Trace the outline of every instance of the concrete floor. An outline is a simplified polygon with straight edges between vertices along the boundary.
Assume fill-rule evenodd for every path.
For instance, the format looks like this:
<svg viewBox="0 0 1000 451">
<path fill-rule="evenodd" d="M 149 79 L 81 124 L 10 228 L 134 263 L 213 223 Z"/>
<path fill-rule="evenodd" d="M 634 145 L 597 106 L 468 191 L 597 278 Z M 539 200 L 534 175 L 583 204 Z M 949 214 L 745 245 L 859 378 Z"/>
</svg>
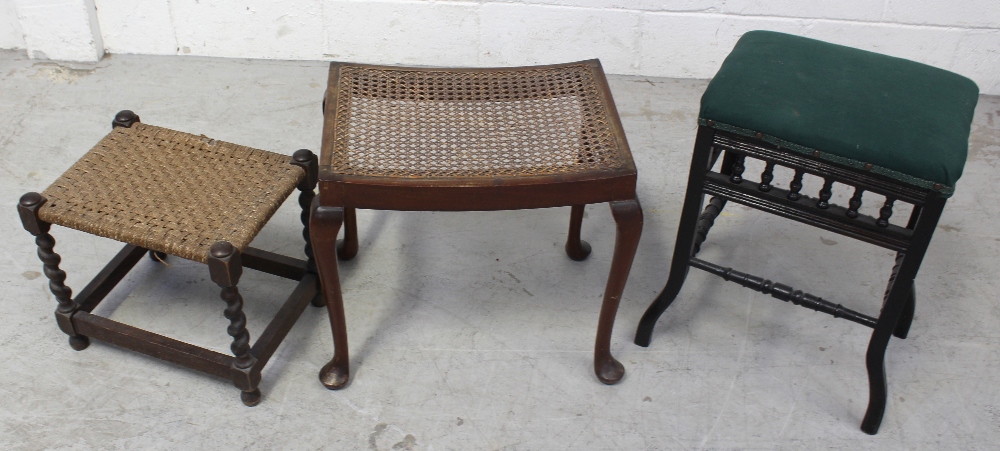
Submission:
<svg viewBox="0 0 1000 451">
<path fill-rule="evenodd" d="M 870 437 L 858 429 L 868 399 L 864 355 L 870 332 L 866 328 L 783 303 L 694 270 L 677 301 L 659 322 L 649 349 L 631 344 L 638 318 L 665 282 L 704 81 L 609 77 L 640 174 L 638 190 L 645 210 L 645 228 L 614 331 L 612 350 L 628 371 L 618 386 L 602 386 L 591 371 L 592 343 L 614 240 L 614 224 L 607 206 L 589 206 L 582 233 L 594 248 L 589 261 L 573 263 L 562 251 L 570 209 L 482 213 L 359 212 L 361 251 L 356 259 L 341 266 L 352 357 L 352 382 L 344 391 L 326 391 L 317 380 L 318 369 L 331 357 L 332 341 L 324 310 L 308 308 L 262 375 L 263 403 L 245 408 L 230 383 L 96 342 L 83 352 L 72 351 L 53 319 L 54 306 L 30 235 L 22 229 L 14 208 L 21 193 L 43 189 L 106 133 L 115 111 L 134 109 L 145 122 L 284 153 L 303 147 L 318 149 L 321 130 L 320 101 L 326 81 L 325 63 L 114 55 L 92 66 L 65 66 L 0 52 L 0 199 L 5 199 L 0 229 L 6 236 L 0 268 L 4 312 L 0 337 L 0 449 L 72 448 L 279 449 L 773 449 L 993 449 L 1000 440 L 1000 306 L 997 302 L 1000 198 L 995 182 L 1000 162 L 1000 97 L 980 98 L 965 175 L 947 208 L 918 279 L 918 308 L 909 340 L 892 340 L 887 359 L 890 399 L 880 434 Z M 733 205 L 719 220 L 702 254 L 875 315 L 892 261 L 890 252 Z M 173 258 L 170 267 L 144 259 L 97 311 L 105 316 L 228 353 L 223 306 L 204 266 Z M 53 230 L 71 288 L 80 289 L 120 247 L 116 242 L 57 227 Z M 241 283 L 251 335 L 259 334 L 293 284 L 249 271 Z M 256 247 L 296 256 L 303 255 L 295 200 L 287 203 L 254 242 Z"/>
</svg>

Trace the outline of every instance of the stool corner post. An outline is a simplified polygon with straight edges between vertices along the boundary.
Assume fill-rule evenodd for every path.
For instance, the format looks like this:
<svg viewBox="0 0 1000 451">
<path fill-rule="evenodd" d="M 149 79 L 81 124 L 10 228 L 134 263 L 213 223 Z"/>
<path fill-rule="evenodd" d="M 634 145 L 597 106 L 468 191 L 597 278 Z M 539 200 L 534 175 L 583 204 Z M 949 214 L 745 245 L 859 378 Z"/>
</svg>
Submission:
<svg viewBox="0 0 1000 451">
<path fill-rule="evenodd" d="M 293 154 L 290 164 L 297 166 L 303 169 L 305 173 L 305 178 L 301 181 L 297 187 L 300 191 L 298 202 L 301 209 L 300 220 L 303 226 L 302 236 L 306 244 L 304 250 L 310 270 L 314 270 L 315 264 L 310 232 L 310 214 L 315 193 L 314 191 L 318 183 L 318 160 L 316 155 L 311 151 L 307 149 L 299 149 Z"/>
<path fill-rule="evenodd" d="M 38 236 L 48 232 L 51 225 L 39 218 L 39 209 L 48 201 L 42 194 L 35 192 L 28 192 L 20 197 L 17 207 L 18 213 L 24 229 L 34 236 Z"/>
<path fill-rule="evenodd" d="M 310 191 L 314 190 L 318 182 L 318 157 L 311 151 L 307 149 L 300 149 L 293 153 L 290 164 L 300 167 L 304 170 L 306 176 L 298 186 L 299 191 Z"/>
<path fill-rule="evenodd" d="M 38 210 L 46 203 L 47 199 L 37 192 L 29 192 L 21 197 L 18 204 L 18 211 L 24 228 L 35 237 L 38 258 L 42 261 L 44 274 L 49 281 L 49 288 L 59 304 L 55 313 L 58 326 L 69 336 L 69 342 L 72 348 L 79 351 L 85 349 L 89 346 L 89 338 L 76 332 L 72 317 L 80 309 L 80 305 L 72 298 L 72 289 L 65 285 L 66 273 L 59 266 L 61 262 L 61 256 L 54 251 L 55 241 L 49 232 L 51 224 L 40 219 Z"/>
<path fill-rule="evenodd" d="M 218 285 L 223 288 L 234 287 L 237 285 L 242 274 L 242 268 L 241 253 L 237 248 L 227 241 L 219 241 L 213 245 L 210 249 L 207 262 L 212 280 Z"/>
<path fill-rule="evenodd" d="M 241 398 L 247 406 L 256 405 L 260 399 L 260 393 L 255 382 L 246 380 L 245 375 L 248 369 L 252 369 L 257 360 L 251 351 L 249 333 L 246 328 L 246 317 L 243 311 L 243 299 L 237 287 L 242 271 L 241 253 L 237 248 L 227 241 L 219 241 L 210 248 L 207 262 L 212 280 L 222 288 L 220 298 L 227 304 L 223 314 L 230 322 L 227 332 L 233 339 L 230 348 L 235 358 L 232 364 L 232 377 L 234 384 L 243 391 Z"/>
<path fill-rule="evenodd" d="M 117 113 L 114 118 L 112 122 L 112 130 L 120 127 L 129 128 L 136 123 L 141 122 L 139 116 L 131 110 L 122 110 Z"/>
</svg>

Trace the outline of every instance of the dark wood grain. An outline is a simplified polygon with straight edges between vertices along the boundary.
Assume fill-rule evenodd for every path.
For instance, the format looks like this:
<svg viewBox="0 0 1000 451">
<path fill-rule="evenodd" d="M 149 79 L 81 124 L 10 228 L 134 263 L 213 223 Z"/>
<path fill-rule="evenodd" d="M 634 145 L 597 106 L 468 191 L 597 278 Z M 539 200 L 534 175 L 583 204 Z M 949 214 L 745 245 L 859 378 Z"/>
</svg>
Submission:
<svg viewBox="0 0 1000 451">
<path fill-rule="evenodd" d="M 745 169 L 745 156 L 741 154 L 734 154 L 733 163 L 729 174 L 731 182 L 738 184 L 742 183 L 743 179 L 742 175 Z"/>
<path fill-rule="evenodd" d="M 312 299 L 317 296 L 319 289 L 317 276 L 313 273 L 305 275 L 259 337 L 252 347 L 251 352 L 257 359 L 256 365 L 262 367 L 266 364 Z"/>
<path fill-rule="evenodd" d="M 599 318 L 595 344 L 594 371 L 600 381 L 606 384 L 616 384 L 624 375 L 625 371 L 623 365 L 613 357 L 610 351 L 610 342 L 612 330 L 620 301 L 641 235 L 643 220 L 642 210 L 637 200 L 611 202 L 610 206 L 616 223 L 616 237 L 614 253 Z"/>
<path fill-rule="evenodd" d="M 304 250 L 308 263 L 311 264 L 313 260 L 313 252 L 310 241 L 311 239 L 308 228 L 310 207 L 315 196 L 315 189 L 318 182 L 318 159 L 314 153 L 307 149 L 299 149 L 292 155 L 291 164 L 302 168 L 306 175 L 296 188 L 300 191 L 298 202 L 301 209 L 300 220 L 303 226 L 302 236 L 306 244 Z"/>
<path fill-rule="evenodd" d="M 912 322 L 915 306 L 914 279 L 946 200 L 934 190 L 912 186 L 866 170 L 819 160 L 817 155 L 804 155 L 755 139 L 713 129 L 710 125 L 699 127 L 668 281 L 660 295 L 652 302 L 640 321 L 636 334 L 635 344 L 648 346 L 657 320 L 679 293 L 690 267 L 695 267 L 773 297 L 873 328 L 866 358 L 869 381 L 869 404 L 861 428 L 865 433 L 876 434 L 883 417 L 887 396 L 884 363 L 886 347 L 891 336 L 906 337 Z M 726 200 L 732 201 L 769 213 L 896 251 L 897 256 L 878 317 L 872 317 L 782 284 L 693 257 Z M 764 161 L 766 165 L 759 187 L 751 187 L 741 183 L 745 157 Z M 866 191 L 886 196 L 886 201 L 876 217 L 861 214 L 862 196 Z M 794 177 L 787 190 L 770 186 L 772 165 L 794 169 Z M 897 199 L 914 206 L 906 228 L 888 223 Z M 847 208 L 830 203 L 834 182 L 855 188 Z M 808 173 L 825 179 L 817 198 L 801 195 L 803 176 Z M 717 173 L 707 164 L 721 149 L 726 152 L 722 167 Z M 705 194 L 714 196 L 700 219 L 698 213 Z"/>
<path fill-rule="evenodd" d="M 848 218 L 857 218 L 859 214 L 858 210 L 859 210 L 862 204 L 864 189 L 859 187 L 856 187 L 853 195 L 849 201 L 849 207 L 845 214 Z"/>
<path fill-rule="evenodd" d="M 86 312 L 80 312 L 74 316 L 74 321 L 81 332 L 97 340 L 157 358 L 225 379 L 230 379 L 230 369 L 235 358 L 161 335 L 150 332 L 125 324 Z"/>
<path fill-rule="evenodd" d="M 344 239 L 337 241 L 337 255 L 339 260 L 346 261 L 353 259 L 356 256 L 359 249 L 359 240 L 357 227 L 356 208 L 350 207 L 344 208 Z"/>
<path fill-rule="evenodd" d="M 802 195 L 800 202 L 788 200 L 786 191 L 776 186 L 766 193 L 741 185 L 730 183 L 724 175 L 709 172 L 705 177 L 704 191 L 708 194 L 725 198 L 735 202 L 790 219 L 854 238 L 895 251 L 904 250 L 912 235 L 913 231 L 890 224 L 883 228 L 876 225 L 876 219 L 865 215 L 860 215 L 855 219 L 851 219 L 846 216 L 846 208 L 832 204 L 826 209 L 819 209 L 814 206 L 817 199 Z"/>
<path fill-rule="evenodd" d="M 876 223 L 879 227 L 887 228 L 890 224 L 888 220 L 890 219 L 893 213 L 893 207 L 895 200 L 894 198 L 888 197 L 883 205 L 879 211 L 879 216 Z"/>
<path fill-rule="evenodd" d="M 223 315 L 231 322 L 227 332 L 233 338 L 231 349 L 235 357 L 234 366 L 241 368 L 247 368 L 253 365 L 255 359 L 250 352 L 249 341 L 249 333 L 246 329 L 246 318 L 242 310 L 243 300 L 239 292 L 237 285 L 242 274 L 241 253 L 236 248 L 226 241 L 221 241 L 212 245 L 207 263 L 209 267 L 212 280 L 221 287 L 220 297 L 227 304 Z"/>
<path fill-rule="evenodd" d="M 343 221 L 344 213 L 342 208 L 320 206 L 318 198 L 313 203 L 310 226 L 323 297 L 325 297 L 334 341 L 334 357 L 320 370 L 320 381 L 326 388 L 334 390 L 342 388 L 350 381 L 349 356 L 346 325 L 336 252 L 336 238 Z"/>
<path fill-rule="evenodd" d="M 694 253 L 694 243 L 704 197 L 702 189 L 707 172 L 711 171 L 713 150 L 712 143 L 715 133 L 712 127 L 700 126 L 697 131 L 693 154 L 690 165 L 687 184 L 671 261 L 666 284 L 659 294 L 644 312 L 637 327 L 634 342 L 637 345 L 645 347 L 649 346 L 656 323 L 665 310 L 674 302 L 682 287 L 689 271 L 689 259 Z M 727 151 L 723 160 L 723 170 L 728 173 L 735 165 L 731 162 L 740 156 L 735 152 Z"/>
<path fill-rule="evenodd" d="M 62 259 L 54 250 L 55 241 L 49 233 L 51 225 L 38 217 L 39 210 L 47 201 L 39 193 L 28 193 L 19 200 L 18 212 L 25 229 L 37 238 L 38 252 L 52 291 L 59 304 L 55 314 L 58 326 L 70 336 L 70 343 L 77 351 L 86 348 L 91 338 L 230 380 L 240 389 L 242 402 L 249 406 L 256 405 L 262 399 L 258 386 L 263 368 L 309 302 L 317 297 L 317 278 L 310 262 L 252 248 L 241 252 L 227 242 L 220 242 L 213 246 L 207 261 L 212 279 L 222 288 L 221 297 L 227 304 L 223 315 L 231 321 L 227 331 L 233 338 L 231 346 L 234 356 L 229 356 L 108 319 L 91 313 L 147 252 L 158 261 L 165 259 L 167 254 L 128 244 L 98 273 L 74 299 L 71 290 L 64 283 L 67 274 L 58 267 Z M 251 349 L 245 316 L 242 310 L 243 299 L 237 287 L 244 264 L 250 268 L 300 282 Z M 317 157 L 308 150 L 299 150 L 292 158 L 292 163 L 303 168 L 307 175 L 298 187 L 301 192 L 299 202 L 310 207 L 318 179 Z M 116 115 L 112 123 L 112 128 L 129 127 L 140 121 L 133 111 L 123 110 Z M 309 209 L 305 208 L 302 215 L 307 256 L 311 255 L 308 228 Z"/>
<path fill-rule="evenodd" d="M 793 201 L 798 201 L 801 197 L 800 191 L 803 187 L 803 182 L 804 172 L 801 168 L 796 168 L 794 174 L 793 178 L 790 183 L 789 188 L 786 198 Z"/>
<path fill-rule="evenodd" d="M 776 165 L 773 161 L 767 161 L 765 167 L 760 177 L 760 183 L 758 187 L 759 191 L 769 191 L 771 188 L 771 183 L 774 177 L 773 172 Z"/>
<path fill-rule="evenodd" d="M 690 261 L 691 266 L 698 268 L 716 275 L 726 280 L 765 294 L 770 295 L 774 298 L 830 315 L 836 318 L 843 318 L 856 323 L 870 327 L 875 327 L 876 319 L 845 307 L 839 304 L 832 303 L 812 294 L 797 290 L 787 285 L 774 282 L 768 279 L 735 270 L 729 267 L 724 267 L 699 259 L 692 257 Z"/>
<path fill-rule="evenodd" d="M 830 205 L 829 201 L 832 196 L 832 187 L 834 180 L 830 178 L 826 178 L 822 187 L 819 193 L 819 197 L 816 203 L 816 207 L 820 209 L 827 209 Z"/>
<path fill-rule="evenodd" d="M 77 295 L 76 300 L 81 311 L 91 312 L 129 272 L 147 251 L 134 245 L 126 244 L 122 249 L 82 291 Z"/>
<path fill-rule="evenodd" d="M 300 280 L 308 273 L 308 262 L 298 259 L 274 253 L 251 247 L 249 247 L 242 252 L 241 258 L 243 267 L 292 280 Z"/>
<path fill-rule="evenodd" d="M 54 251 L 55 241 L 49 231 L 52 225 L 38 218 L 38 210 L 48 201 L 41 194 L 34 192 L 28 192 L 20 198 L 17 208 L 23 227 L 34 236 L 37 248 L 37 255 L 43 264 L 43 273 L 49 281 L 49 289 L 57 301 L 57 308 L 55 314 L 58 326 L 69 336 L 69 343 L 72 348 L 79 351 L 86 349 L 89 345 L 88 337 L 77 332 L 74 327 L 72 317 L 80 308 L 79 304 L 72 298 L 72 289 L 65 285 L 66 274 L 59 266 L 62 258 Z"/>
<path fill-rule="evenodd" d="M 712 197 L 699 218 L 697 223 L 694 242 L 692 248 L 692 255 L 696 255 L 700 252 L 701 246 L 707 238 L 709 232 L 714 224 L 714 222 L 721 213 L 727 202 L 726 198 L 716 197 Z"/>
<path fill-rule="evenodd" d="M 589 256 L 592 250 L 590 244 L 581 239 L 581 230 L 585 209 L 585 205 L 575 205 L 571 207 L 571 215 L 569 229 L 567 239 L 565 246 L 565 251 L 570 259 L 577 261 L 583 261 Z"/>
<path fill-rule="evenodd" d="M 350 99 L 340 91 L 340 81 L 348 63 L 331 63 L 327 89 L 324 99 L 324 128 L 320 164 L 318 203 L 313 210 L 310 228 L 318 272 L 330 316 L 335 348 L 332 360 L 321 370 L 320 379 L 327 388 L 337 389 L 347 385 L 349 377 L 346 322 L 343 315 L 343 302 L 336 259 L 347 260 L 357 254 L 358 238 L 355 209 L 411 211 L 488 211 L 529 209 L 572 206 L 565 252 L 573 260 L 583 260 L 591 253 L 590 245 L 581 239 L 581 226 L 585 205 L 609 202 L 618 225 L 615 253 L 601 313 L 595 356 L 595 370 L 602 382 L 615 383 L 625 371 L 610 353 L 610 332 L 641 229 L 641 212 L 636 195 L 636 168 L 605 76 L 598 60 L 592 60 L 566 65 L 536 66 L 533 70 L 585 64 L 594 77 L 603 112 L 592 106 L 582 113 L 590 118 L 597 114 L 604 115 L 621 158 L 621 165 L 599 169 L 583 169 L 554 174 L 514 176 L 364 176 L 337 172 L 333 163 L 339 106 Z M 465 73 L 502 70 L 485 68 L 411 68 L 415 71 L 445 71 Z M 589 138 L 581 136 L 579 150 L 585 154 Z M 336 238 L 342 225 L 345 237 L 338 246 Z M 363 68 L 383 66 L 355 65 Z"/>
</svg>

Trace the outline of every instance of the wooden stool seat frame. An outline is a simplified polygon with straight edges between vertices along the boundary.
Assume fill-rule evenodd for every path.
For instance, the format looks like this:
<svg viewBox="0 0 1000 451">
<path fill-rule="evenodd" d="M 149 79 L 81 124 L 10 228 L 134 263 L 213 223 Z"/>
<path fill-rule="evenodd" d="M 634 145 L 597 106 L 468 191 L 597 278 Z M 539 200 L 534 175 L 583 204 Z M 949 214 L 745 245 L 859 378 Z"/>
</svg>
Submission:
<svg viewBox="0 0 1000 451">
<path fill-rule="evenodd" d="M 676 243 L 666 286 L 643 315 L 636 332 L 635 344 L 648 347 L 656 321 L 678 295 L 690 267 L 698 268 L 772 297 L 873 328 L 866 359 L 870 390 L 868 409 L 860 427 L 865 433 L 876 434 L 886 407 L 887 392 L 884 359 L 890 336 L 906 338 L 913 317 L 915 304 L 914 280 L 946 201 L 937 190 L 914 187 L 884 176 L 837 165 L 820 159 L 794 153 L 764 141 L 715 129 L 709 121 L 698 128 Z M 728 200 L 770 213 L 873 244 L 896 252 L 897 256 L 878 317 L 872 317 L 785 285 L 696 258 L 701 246 Z M 876 193 L 886 198 L 877 218 L 858 213 L 864 192 Z M 854 192 L 847 208 L 829 203 L 834 182 L 854 187 Z M 912 214 L 905 228 L 889 223 L 896 201 L 913 204 Z M 816 198 L 801 194 L 802 178 L 805 173 L 824 178 L 823 187 Z M 790 168 L 796 173 L 787 190 L 771 185 L 775 165 Z M 758 183 L 744 179 L 745 157 L 763 161 L 766 165 Z M 712 170 L 719 156 L 724 154 L 719 172 Z M 702 212 L 706 193 L 713 197 Z"/>
<path fill-rule="evenodd" d="M 226 241 L 219 241 L 211 247 L 207 263 L 212 280 L 221 288 L 221 299 L 227 303 L 223 315 L 231 322 L 226 332 L 234 338 L 231 345 L 232 355 L 226 355 L 91 313 L 147 252 L 153 260 L 163 260 L 167 254 L 127 244 L 118 253 L 76 297 L 72 297 L 72 290 L 64 284 L 66 273 L 59 268 L 61 257 L 53 251 L 55 242 L 49 232 L 52 225 L 38 218 L 38 211 L 47 200 L 40 193 L 27 193 L 19 200 L 18 211 L 25 229 L 36 237 L 39 257 L 44 265 L 44 273 L 50 281 L 49 285 L 59 304 L 55 314 L 58 326 L 69 336 L 70 346 L 79 351 L 88 347 L 91 338 L 228 380 L 241 390 L 241 399 L 246 406 L 253 406 L 259 403 L 261 396 L 259 385 L 262 370 L 308 304 L 322 305 L 308 233 L 308 207 L 315 196 L 314 191 L 317 182 L 318 166 L 316 155 L 307 150 L 299 150 L 289 162 L 304 169 L 306 176 L 298 186 L 307 260 L 293 258 L 250 247 L 241 251 Z M 299 282 L 256 341 L 251 345 L 242 308 L 243 300 L 237 286 L 244 267 Z M 117 114 L 112 127 L 129 127 L 140 118 L 129 110 Z"/>
<path fill-rule="evenodd" d="M 355 209 L 414 211 L 492 211 L 572 206 L 569 234 L 565 249 L 570 258 L 578 261 L 586 259 L 591 250 L 590 245 L 581 239 L 580 232 L 585 204 L 609 202 L 617 229 L 614 253 L 599 319 L 595 347 L 594 370 L 599 380 L 606 384 L 614 384 L 624 376 L 624 367 L 610 353 L 610 339 L 616 313 L 641 233 L 642 211 L 635 192 L 636 172 L 606 80 L 601 70 L 595 70 L 604 106 L 607 110 L 614 137 L 625 158 L 621 168 L 583 171 L 551 175 L 472 177 L 383 177 L 342 174 L 330 168 L 333 116 L 336 110 L 336 91 L 333 87 L 339 62 L 331 65 L 331 85 L 324 100 L 325 125 L 319 177 L 319 192 L 312 211 L 310 228 L 322 289 L 329 311 L 335 347 L 333 359 L 320 371 L 320 380 L 329 389 L 343 388 L 349 380 L 349 359 L 346 327 L 337 260 L 350 260 L 359 251 Z M 440 69 L 467 73 L 494 69 Z M 344 240 L 336 242 L 340 227 L 344 226 Z M 601 68 L 595 60 L 585 63 Z M 555 69 L 561 65 L 534 67 Z"/>
</svg>

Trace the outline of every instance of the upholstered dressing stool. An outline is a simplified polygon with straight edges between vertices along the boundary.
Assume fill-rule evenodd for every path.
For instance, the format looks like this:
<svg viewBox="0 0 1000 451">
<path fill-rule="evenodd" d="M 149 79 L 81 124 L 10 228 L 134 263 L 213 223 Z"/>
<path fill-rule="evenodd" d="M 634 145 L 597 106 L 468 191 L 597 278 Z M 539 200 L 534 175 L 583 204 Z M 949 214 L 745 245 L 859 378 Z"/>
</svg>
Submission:
<svg viewBox="0 0 1000 451">
<path fill-rule="evenodd" d="M 870 388 L 869 405 L 861 427 L 867 434 L 877 433 L 886 406 L 885 351 L 891 335 L 905 339 L 912 321 L 915 303 L 914 280 L 943 209 L 965 165 L 972 115 L 979 96 L 975 83 L 956 74 L 914 62 L 781 33 L 755 31 L 743 35 L 702 97 L 698 130 L 674 253 L 666 287 L 644 314 L 636 333 L 635 344 L 648 347 L 656 320 L 676 298 L 691 266 L 771 296 L 873 328 L 866 359 Z M 785 285 L 696 258 L 700 247 L 728 200 L 895 251 L 897 256 L 878 316 L 869 316 Z M 884 199 L 876 218 L 859 212 L 867 192 Z M 851 195 L 846 207 L 831 203 L 834 183 L 848 185 Z M 822 178 L 823 184 L 815 198 L 802 193 L 804 175 Z M 776 165 L 794 170 L 794 177 L 783 188 L 773 181 Z M 764 163 L 758 181 L 751 181 L 745 172 L 748 157 Z M 908 221 L 898 223 L 893 215 L 901 202 L 912 206 Z M 705 193 L 713 197 L 701 213 Z"/>
<path fill-rule="evenodd" d="M 345 386 L 349 377 L 347 334 L 336 258 L 352 259 L 359 250 L 355 209 L 438 211 L 486 211 L 572 206 L 566 252 L 573 260 L 585 260 L 592 249 L 579 238 L 585 204 L 609 202 L 617 227 L 615 249 L 598 324 L 593 368 L 600 382 L 614 384 L 624 376 L 624 367 L 610 355 L 610 338 L 615 316 L 641 233 L 642 212 L 636 197 L 636 170 L 600 63 L 595 60 L 560 65 L 492 69 L 410 68 L 332 63 L 324 105 L 325 116 L 318 197 L 311 215 L 311 231 L 322 288 L 328 304 L 335 345 L 334 356 L 319 374 L 324 385 L 333 390 Z M 342 224 L 345 238 L 337 248 L 336 239 Z"/>
<path fill-rule="evenodd" d="M 140 123 L 138 116 L 128 110 L 116 114 L 112 131 L 42 193 L 25 193 L 17 208 L 25 229 L 34 235 L 51 291 L 59 302 L 55 318 L 74 349 L 84 350 L 92 338 L 233 381 L 240 390 L 243 403 L 256 406 L 262 396 L 258 386 L 263 368 L 310 301 L 322 305 L 305 228 L 307 262 L 248 247 L 251 241 L 292 191 L 299 188 L 303 224 L 307 226 L 307 209 L 314 195 L 318 166 L 314 153 L 301 149 L 291 157 Z M 158 261 L 170 255 L 208 264 L 211 279 L 221 287 L 233 355 L 226 355 L 105 318 L 91 313 L 147 252 Z M 67 274 L 59 268 L 60 256 L 53 251 L 55 242 L 49 231 L 52 223 L 127 243 L 121 251 L 75 298 L 64 282 Z M 300 282 L 252 347 L 237 285 L 244 267 Z"/>
</svg>

